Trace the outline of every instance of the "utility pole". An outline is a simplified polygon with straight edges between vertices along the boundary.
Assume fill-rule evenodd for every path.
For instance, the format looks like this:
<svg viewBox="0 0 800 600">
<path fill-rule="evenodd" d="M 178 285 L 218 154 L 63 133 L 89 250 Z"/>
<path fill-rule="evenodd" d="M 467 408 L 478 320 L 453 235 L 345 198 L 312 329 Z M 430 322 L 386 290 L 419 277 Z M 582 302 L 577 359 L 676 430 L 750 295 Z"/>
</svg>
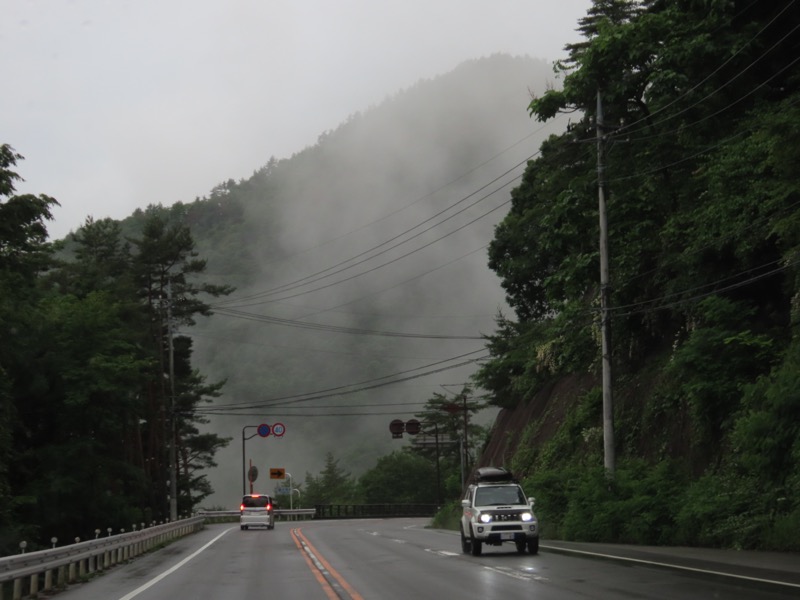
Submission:
<svg viewBox="0 0 800 600">
<path fill-rule="evenodd" d="M 604 456 L 604 464 L 607 474 L 613 478 L 615 467 L 614 420 L 612 388 L 612 370 L 611 325 L 609 316 L 610 302 L 610 289 L 607 212 L 605 193 L 605 171 L 604 152 L 605 148 L 604 129 L 604 121 L 601 92 L 598 88 L 596 115 L 598 196 L 599 203 L 600 259 L 601 336 L 603 411 Z"/>
<path fill-rule="evenodd" d="M 469 418 L 467 404 L 467 395 L 462 393 L 464 426 L 464 449 L 465 457 L 464 461 L 465 469 L 465 477 L 470 473 L 469 457 L 468 428 Z M 462 489 L 464 486 L 465 481 L 462 481 Z"/>
<path fill-rule="evenodd" d="M 174 372 L 174 355 L 172 325 L 172 300 L 171 279 L 167 280 L 167 316 L 168 338 L 169 368 L 170 394 L 170 432 L 169 455 L 170 483 L 170 521 L 173 522 L 177 521 L 177 435 L 176 416 Z"/>
</svg>

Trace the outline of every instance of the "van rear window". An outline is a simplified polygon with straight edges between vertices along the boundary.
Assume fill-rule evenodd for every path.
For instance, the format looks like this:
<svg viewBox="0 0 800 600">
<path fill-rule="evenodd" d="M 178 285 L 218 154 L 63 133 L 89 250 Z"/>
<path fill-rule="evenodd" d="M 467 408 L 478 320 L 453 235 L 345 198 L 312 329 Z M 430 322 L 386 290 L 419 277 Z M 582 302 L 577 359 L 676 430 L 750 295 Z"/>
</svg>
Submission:
<svg viewBox="0 0 800 600">
<path fill-rule="evenodd" d="M 270 500 L 269 496 L 245 496 L 242 501 L 242 505 L 247 508 L 263 508 L 270 504 Z"/>
</svg>

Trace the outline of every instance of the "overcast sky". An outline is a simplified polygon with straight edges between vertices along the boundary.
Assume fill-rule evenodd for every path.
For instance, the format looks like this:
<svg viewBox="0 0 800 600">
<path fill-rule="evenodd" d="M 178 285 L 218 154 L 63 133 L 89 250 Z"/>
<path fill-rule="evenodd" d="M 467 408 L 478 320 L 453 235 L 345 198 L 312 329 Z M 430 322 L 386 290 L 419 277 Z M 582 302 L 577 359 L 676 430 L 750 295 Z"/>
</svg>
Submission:
<svg viewBox="0 0 800 600">
<path fill-rule="evenodd" d="M 273 156 L 284 159 L 314 143 L 322 132 L 334 129 L 346 119 L 419 81 L 449 72 L 461 62 L 500 52 L 553 60 L 564 57 L 563 45 L 578 40 L 577 23 L 591 4 L 589 0 L 33 0 L 4 0 L 0 9 L 0 143 L 8 143 L 26 158 L 16 168 L 26 181 L 17 186 L 17 193 L 46 193 L 61 203 L 48 227 L 52 238 L 60 238 L 81 225 L 86 217 L 123 219 L 139 207 L 157 203 L 191 202 L 224 180 L 247 178 Z"/>
</svg>

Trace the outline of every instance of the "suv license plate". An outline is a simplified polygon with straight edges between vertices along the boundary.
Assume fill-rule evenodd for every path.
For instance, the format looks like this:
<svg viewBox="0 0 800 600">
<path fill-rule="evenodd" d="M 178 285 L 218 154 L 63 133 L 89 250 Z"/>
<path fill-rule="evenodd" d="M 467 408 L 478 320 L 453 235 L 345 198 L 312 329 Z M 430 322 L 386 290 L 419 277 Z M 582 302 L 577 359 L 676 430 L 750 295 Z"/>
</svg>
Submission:
<svg viewBox="0 0 800 600">
<path fill-rule="evenodd" d="M 513 540 L 514 538 L 514 534 L 512 533 L 502 533 L 501 535 L 501 539 L 504 540 Z"/>
</svg>

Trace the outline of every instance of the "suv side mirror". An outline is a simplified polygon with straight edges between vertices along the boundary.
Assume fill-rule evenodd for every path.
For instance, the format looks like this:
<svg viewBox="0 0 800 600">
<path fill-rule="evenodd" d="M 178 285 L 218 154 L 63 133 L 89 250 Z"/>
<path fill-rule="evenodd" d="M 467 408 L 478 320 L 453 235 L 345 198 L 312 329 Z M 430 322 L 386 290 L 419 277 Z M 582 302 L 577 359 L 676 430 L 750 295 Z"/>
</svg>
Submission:
<svg viewBox="0 0 800 600">
<path fill-rule="evenodd" d="M 470 500 L 466 499 L 463 499 L 461 502 L 461 506 L 465 508 L 469 508 L 470 506 Z"/>
<path fill-rule="evenodd" d="M 529 497 L 528 499 L 528 503 L 529 503 L 531 507 L 533 507 L 535 503 L 535 498 L 533 497 Z"/>
</svg>

